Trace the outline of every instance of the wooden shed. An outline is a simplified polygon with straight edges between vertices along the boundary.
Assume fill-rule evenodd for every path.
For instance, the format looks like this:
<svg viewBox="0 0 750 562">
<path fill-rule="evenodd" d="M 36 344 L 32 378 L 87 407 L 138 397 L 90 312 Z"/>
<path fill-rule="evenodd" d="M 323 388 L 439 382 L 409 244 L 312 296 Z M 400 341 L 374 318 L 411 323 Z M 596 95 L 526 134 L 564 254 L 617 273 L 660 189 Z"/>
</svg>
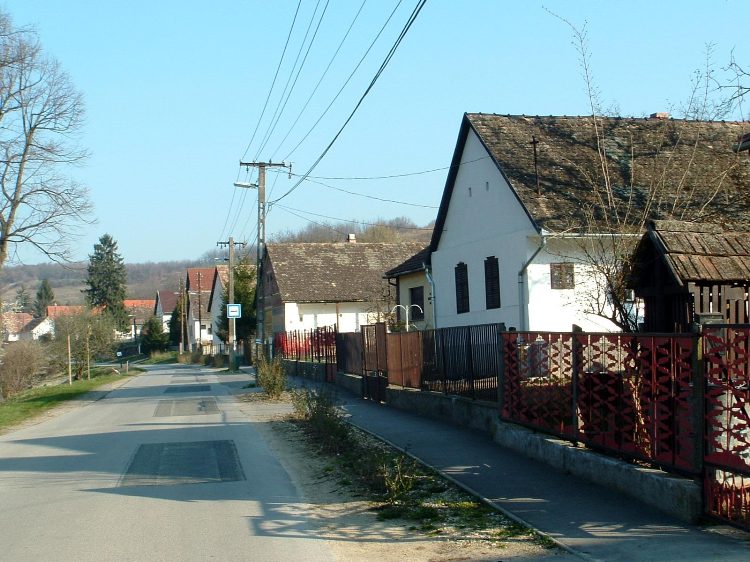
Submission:
<svg viewBox="0 0 750 562">
<path fill-rule="evenodd" d="M 644 330 L 651 332 L 687 332 L 699 314 L 711 313 L 721 315 L 726 323 L 750 323 L 748 300 L 750 285 L 750 232 L 725 231 L 719 225 L 672 221 L 652 221 L 635 251 L 629 285 L 644 302 Z"/>
</svg>

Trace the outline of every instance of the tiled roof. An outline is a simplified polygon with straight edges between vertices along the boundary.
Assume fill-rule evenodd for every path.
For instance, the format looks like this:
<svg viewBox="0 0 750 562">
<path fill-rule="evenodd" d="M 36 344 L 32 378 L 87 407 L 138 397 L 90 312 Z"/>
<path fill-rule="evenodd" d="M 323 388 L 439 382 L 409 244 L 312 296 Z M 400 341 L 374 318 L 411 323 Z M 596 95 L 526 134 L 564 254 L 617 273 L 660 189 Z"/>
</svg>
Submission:
<svg viewBox="0 0 750 562">
<path fill-rule="evenodd" d="M 47 316 L 53 320 L 57 318 L 62 316 L 66 316 L 75 315 L 83 313 L 86 309 L 86 307 L 79 305 L 53 305 L 47 307 Z"/>
<path fill-rule="evenodd" d="M 192 291 L 210 291 L 214 276 L 215 271 L 215 267 L 209 267 L 207 268 L 189 268 L 187 271 L 187 290 Z"/>
<path fill-rule="evenodd" d="M 674 274 L 681 282 L 699 281 L 720 282 L 745 282 L 750 280 L 750 232 L 725 232 L 717 225 L 670 221 L 655 221 L 649 225 L 649 233 L 645 235 L 642 243 L 654 243 L 660 254 Z"/>
<path fill-rule="evenodd" d="M 424 248 L 397 266 L 385 272 L 384 276 L 387 278 L 393 278 L 415 272 L 424 270 L 425 264 L 429 263 L 430 255 L 430 249 L 429 246 Z"/>
<path fill-rule="evenodd" d="M 738 153 L 732 150 L 739 136 L 750 131 L 750 122 L 711 122 L 650 118 L 598 118 L 614 200 L 622 213 L 629 206 L 640 211 L 647 209 L 648 219 L 683 218 L 696 221 L 706 221 L 738 228 L 750 228 L 750 159 L 747 152 Z M 464 116 L 439 212 L 432 244 L 435 250 L 443 228 L 447 207 L 459 165 L 471 166 L 474 162 L 461 162 L 461 150 L 470 130 L 475 131 L 537 228 L 551 232 L 580 231 L 592 222 L 587 216 L 597 201 L 596 185 L 603 197 L 604 176 L 597 149 L 593 117 L 526 116 L 473 113 Z M 597 214 L 592 221 L 606 231 L 602 214 Z M 654 186 L 662 186 L 657 197 L 648 197 Z M 533 141 L 536 141 L 536 168 Z"/>
<path fill-rule="evenodd" d="M 4 327 L 10 333 L 17 334 L 24 330 L 25 327 L 34 320 L 33 314 L 18 312 L 20 313 L 12 312 L 5 312 L 2 316 Z"/>
<path fill-rule="evenodd" d="M 126 299 L 123 304 L 127 313 L 135 318 L 136 322 L 143 322 L 154 314 L 155 303 L 155 299 Z"/>
<path fill-rule="evenodd" d="M 123 301 L 125 308 L 139 308 L 146 309 L 150 308 L 152 311 L 156 303 L 155 299 L 127 299 Z"/>
<path fill-rule="evenodd" d="M 177 304 L 178 293 L 175 291 L 171 291 L 163 290 L 157 292 L 157 298 L 161 305 L 162 311 L 166 314 L 171 314 L 174 310 Z"/>
<path fill-rule="evenodd" d="M 217 274 L 222 287 L 226 287 L 228 285 L 229 275 L 229 265 L 216 265 L 216 276 Z"/>
<path fill-rule="evenodd" d="M 267 244 L 266 253 L 271 262 L 282 302 L 371 302 L 384 283 L 383 274 L 417 252 L 424 246 L 420 243 L 387 244 L 383 243 L 293 243 L 289 244 Z"/>
<path fill-rule="evenodd" d="M 200 316 L 201 320 L 210 320 L 210 312 L 209 314 L 210 301 L 209 296 L 211 292 L 201 291 L 200 292 L 190 293 L 189 295 L 188 310 L 189 317 L 196 320 L 199 318 L 199 312 L 198 308 L 200 302 Z"/>
</svg>

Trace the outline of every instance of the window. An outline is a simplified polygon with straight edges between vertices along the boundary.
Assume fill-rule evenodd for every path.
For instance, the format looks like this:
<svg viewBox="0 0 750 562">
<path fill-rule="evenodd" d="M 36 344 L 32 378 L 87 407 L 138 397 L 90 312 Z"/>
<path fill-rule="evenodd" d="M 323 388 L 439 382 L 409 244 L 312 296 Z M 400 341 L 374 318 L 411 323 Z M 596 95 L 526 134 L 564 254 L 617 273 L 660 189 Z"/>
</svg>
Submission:
<svg viewBox="0 0 750 562">
<path fill-rule="evenodd" d="M 551 288 L 561 290 L 568 289 L 572 289 L 575 287 L 574 264 L 570 263 L 557 263 L 553 264 L 550 264 L 550 270 Z"/>
<path fill-rule="evenodd" d="M 409 288 L 410 303 L 409 314 L 410 319 L 415 321 L 424 320 L 424 287 L 422 286 Z M 418 305 L 412 307 L 410 305 Z"/>
<path fill-rule="evenodd" d="M 485 259 L 484 265 L 485 273 L 486 309 L 496 309 L 501 307 L 500 294 L 499 265 L 498 259 L 492 256 Z"/>
<path fill-rule="evenodd" d="M 467 265 L 461 261 L 455 268 L 455 279 L 456 299 L 457 313 L 459 314 L 469 312 L 469 295 L 468 276 Z"/>
</svg>

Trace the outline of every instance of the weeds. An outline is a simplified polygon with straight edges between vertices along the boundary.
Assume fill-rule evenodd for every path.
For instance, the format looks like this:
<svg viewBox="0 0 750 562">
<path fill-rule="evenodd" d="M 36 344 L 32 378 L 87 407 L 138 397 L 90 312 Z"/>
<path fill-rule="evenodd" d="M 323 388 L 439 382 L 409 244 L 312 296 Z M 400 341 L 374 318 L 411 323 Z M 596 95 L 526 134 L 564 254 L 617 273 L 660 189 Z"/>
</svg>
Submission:
<svg viewBox="0 0 750 562">
<path fill-rule="evenodd" d="M 258 386 L 262 388 L 264 392 L 269 398 L 277 400 L 280 398 L 286 387 L 286 375 L 280 360 L 276 358 L 270 361 L 267 360 L 262 356 L 256 369 L 256 378 Z"/>
</svg>

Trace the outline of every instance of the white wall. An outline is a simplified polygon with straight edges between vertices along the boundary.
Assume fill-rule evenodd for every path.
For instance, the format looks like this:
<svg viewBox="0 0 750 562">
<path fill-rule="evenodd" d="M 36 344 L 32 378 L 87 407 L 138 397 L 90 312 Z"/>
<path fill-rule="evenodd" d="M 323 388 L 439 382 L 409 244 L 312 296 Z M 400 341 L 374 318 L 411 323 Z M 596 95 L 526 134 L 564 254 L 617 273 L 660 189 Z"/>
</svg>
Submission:
<svg viewBox="0 0 750 562">
<path fill-rule="evenodd" d="M 399 304 L 407 307 L 411 305 L 410 298 L 410 288 L 423 287 L 424 301 L 422 306 L 424 314 L 424 319 L 416 321 L 411 320 L 416 309 L 412 308 L 409 312 L 410 326 L 420 330 L 431 329 L 435 327 L 433 315 L 432 298 L 431 289 L 424 272 L 421 271 L 398 277 L 399 289 Z M 404 310 L 400 310 L 400 316 L 401 322 L 405 320 Z"/>
<path fill-rule="evenodd" d="M 435 310 L 437 327 L 505 322 L 506 326 L 519 328 L 519 307 L 518 272 L 526 260 L 532 255 L 537 243 L 533 238 L 538 235 L 524 209 L 487 153 L 475 133 L 470 129 L 461 160 L 469 163 L 460 165 L 439 246 L 432 256 L 432 270 L 436 291 Z M 484 279 L 484 259 L 493 255 L 499 259 L 501 308 L 486 310 Z M 455 267 L 460 261 L 467 264 L 469 285 L 470 312 L 456 314 L 455 283 Z"/>
<path fill-rule="evenodd" d="M 376 322 L 375 316 L 367 312 L 370 305 L 366 303 L 284 303 L 284 331 L 308 330 L 320 327 L 337 325 L 339 332 L 353 332 L 358 331 L 362 325 Z M 277 323 L 274 329 L 278 331 L 279 327 Z"/>
</svg>

